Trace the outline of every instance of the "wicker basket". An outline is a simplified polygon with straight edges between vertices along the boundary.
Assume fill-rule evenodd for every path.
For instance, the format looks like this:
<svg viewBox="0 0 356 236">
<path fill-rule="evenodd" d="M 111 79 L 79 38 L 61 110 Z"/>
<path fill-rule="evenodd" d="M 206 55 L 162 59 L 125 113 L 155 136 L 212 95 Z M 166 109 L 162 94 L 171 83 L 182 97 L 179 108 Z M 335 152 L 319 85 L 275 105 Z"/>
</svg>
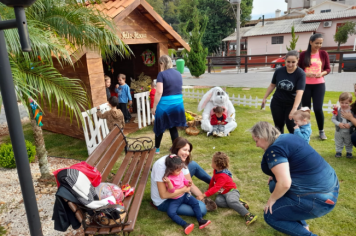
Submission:
<svg viewBox="0 0 356 236">
<path fill-rule="evenodd" d="M 186 134 L 190 135 L 194 135 L 194 136 L 199 134 L 200 130 L 195 127 L 190 127 L 185 130 Z"/>
<path fill-rule="evenodd" d="M 195 121 L 188 121 L 187 123 L 188 127 L 192 127 L 195 126 Z"/>
</svg>

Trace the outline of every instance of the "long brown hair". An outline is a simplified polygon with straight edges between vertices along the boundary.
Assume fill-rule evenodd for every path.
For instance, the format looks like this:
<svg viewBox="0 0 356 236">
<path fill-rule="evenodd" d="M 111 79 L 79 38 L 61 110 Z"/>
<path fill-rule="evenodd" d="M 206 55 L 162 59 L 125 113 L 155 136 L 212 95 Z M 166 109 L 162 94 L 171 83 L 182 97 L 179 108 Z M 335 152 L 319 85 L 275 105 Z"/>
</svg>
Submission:
<svg viewBox="0 0 356 236">
<path fill-rule="evenodd" d="M 178 151 L 182 148 L 189 144 L 190 148 L 190 152 L 188 157 L 186 158 L 185 163 L 187 165 L 189 164 L 192 158 L 192 157 L 191 153 L 193 149 L 193 145 L 186 139 L 181 137 L 178 137 L 174 140 L 173 145 L 171 151 L 171 153 L 178 155 Z"/>
</svg>

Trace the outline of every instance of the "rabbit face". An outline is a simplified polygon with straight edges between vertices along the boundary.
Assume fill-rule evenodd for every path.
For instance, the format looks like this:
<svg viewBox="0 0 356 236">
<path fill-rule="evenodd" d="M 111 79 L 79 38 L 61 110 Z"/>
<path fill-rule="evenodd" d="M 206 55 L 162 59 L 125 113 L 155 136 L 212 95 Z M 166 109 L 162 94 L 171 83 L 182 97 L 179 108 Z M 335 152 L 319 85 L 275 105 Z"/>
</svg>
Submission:
<svg viewBox="0 0 356 236">
<path fill-rule="evenodd" d="M 213 95 L 211 101 L 212 101 L 214 106 L 221 106 L 225 105 L 226 101 L 228 100 L 228 96 L 226 92 L 220 88 L 217 88 L 213 93 Z"/>
</svg>

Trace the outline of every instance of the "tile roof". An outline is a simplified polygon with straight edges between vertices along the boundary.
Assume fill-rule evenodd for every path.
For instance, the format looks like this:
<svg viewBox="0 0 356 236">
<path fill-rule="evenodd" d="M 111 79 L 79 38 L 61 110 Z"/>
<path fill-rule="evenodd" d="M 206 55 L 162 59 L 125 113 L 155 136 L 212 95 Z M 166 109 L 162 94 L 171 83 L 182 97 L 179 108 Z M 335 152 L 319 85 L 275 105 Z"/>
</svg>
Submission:
<svg viewBox="0 0 356 236">
<path fill-rule="evenodd" d="M 152 6 L 144 0 L 102 0 L 102 4 L 92 4 L 94 5 L 87 4 L 88 7 L 94 7 L 103 13 L 107 15 L 113 19 L 120 15 L 120 13 L 125 14 L 123 11 L 128 10 L 127 14 L 135 8 L 129 6 L 133 4 L 138 4 L 141 8 L 145 9 L 145 11 L 153 17 L 147 18 L 154 24 L 163 31 L 168 33 L 167 37 L 172 40 L 175 40 L 174 44 L 178 47 L 183 47 L 190 50 L 189 46 L 173 28 L 166 22 L 164 20 L 157 12 L 155 12 Z M 121 16 L 125 18 L 125 15 Z"/>
<path fill-rule="evenodd" d="M 356 18 L 356 10 L 352 9 L 354 10 L 337 11 L 335 12 L 316 14 L 311 14 L 306 16 L 301 20 L 304 22 L 323 21 L 327 20 L 340 19 L 353 17 Z"/>
<path fill-rule="evenodd" d="M 320 24 L 320 22 L 307 23 L 303 23 L 301 19 L 288 19 L 290 20 L 285 20 L 273 21 L 265 22 L 265 26 L 262 26 L 262 22 L 259 23 L 254 27 L 248 31 L 243 35 L 246 37 L 264 35 L 278 34 L 291 33 L 291 28 L 294 24 L 295 30 L 295 32 L 309 32 L 316 31 Z"/>
<path fill-rule="evenodd" d="M 243 37 L 244 37 L 245 33 L 252 29 L 253 28 L 255 27 L 252 26 L 250 27 L 246 27 L 240 28 L 240 36 Z M 232 34 L 222 40 L 223 41 L 227 41 L 236 40 L 236 32 L 233 32 Z"/>
</svg>

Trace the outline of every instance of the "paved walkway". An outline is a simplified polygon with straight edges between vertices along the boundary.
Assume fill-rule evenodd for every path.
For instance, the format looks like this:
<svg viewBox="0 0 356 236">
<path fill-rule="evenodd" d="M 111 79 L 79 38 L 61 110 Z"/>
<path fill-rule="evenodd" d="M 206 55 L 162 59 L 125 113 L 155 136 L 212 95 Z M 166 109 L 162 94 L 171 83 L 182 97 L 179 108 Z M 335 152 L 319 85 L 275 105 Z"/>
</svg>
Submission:
<svg viewBox="0 0 356 236">
<path fill-rule="evenodd" d="M 263 69 L 265 70 L 252 71 L 248 73 L 236 73 L 236 71 L 224 71 L 220 73 L 213 73 L 209 74 L 207 73 L 201 76 L 201 78 L 197 79 L 193 77 L 188 73 L 183 74 L 183 86 L 216 86 L 239 87 L 248 87 L 267 88 L 271 81 L 274 72 L 270 69 Z M 356 83 L 356 72 L 340 73 L 335 72 L 325 77 L 326 83 L 326 91 L 332 91 L 353 92 L 354 88 L 353 84 Z"/>
</svg>

